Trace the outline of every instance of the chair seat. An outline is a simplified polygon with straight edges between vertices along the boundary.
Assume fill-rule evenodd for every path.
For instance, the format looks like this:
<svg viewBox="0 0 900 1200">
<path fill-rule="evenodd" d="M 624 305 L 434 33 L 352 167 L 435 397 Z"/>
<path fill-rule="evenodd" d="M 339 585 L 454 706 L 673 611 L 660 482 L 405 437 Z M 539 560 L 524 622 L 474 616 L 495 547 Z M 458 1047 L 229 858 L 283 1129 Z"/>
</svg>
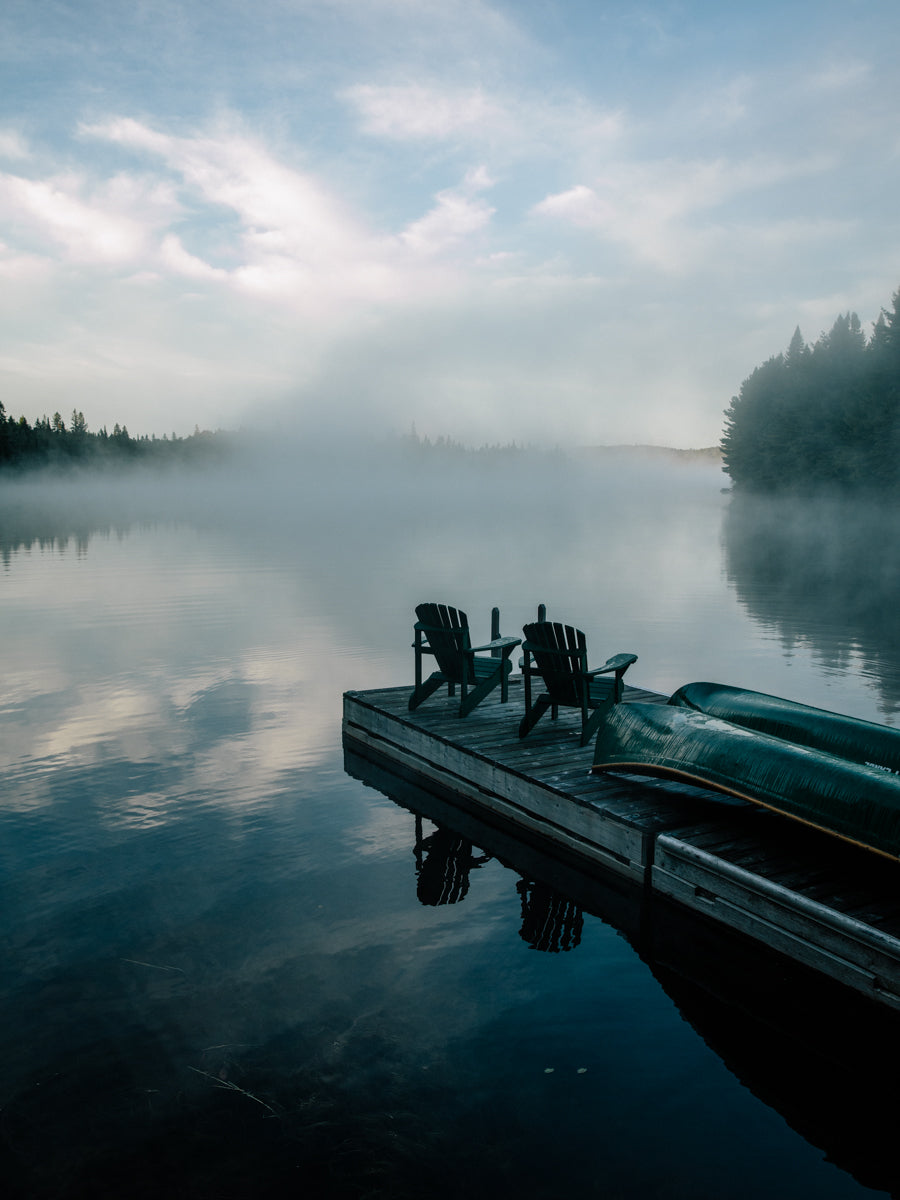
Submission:
<svg viewBox="0 0 900 1200">
<path fill-rule="evenodd" d="M 604 703 L 616 689 L 616 681 L 614 677 L 603 678 L 591 680 L 588 685 L 588 703 L 591 708 Z"/>
<path fill-rule="evenodd" d="M 511 673 L 513 664 L 508 658 L 504 660 L 477 658 L 473 658 L 470 665 L 471 669 L 470 675 L 475 677 L 468 680 L 470 684 L 491 678 L 497 671 L 501 663 L 507 675 Z M 460 680 L 456 674 L 448 675 L 439 670 L 432 673 L 431 678 L 436 679 L 439 683 L 458 684 Z"/>
</svg>

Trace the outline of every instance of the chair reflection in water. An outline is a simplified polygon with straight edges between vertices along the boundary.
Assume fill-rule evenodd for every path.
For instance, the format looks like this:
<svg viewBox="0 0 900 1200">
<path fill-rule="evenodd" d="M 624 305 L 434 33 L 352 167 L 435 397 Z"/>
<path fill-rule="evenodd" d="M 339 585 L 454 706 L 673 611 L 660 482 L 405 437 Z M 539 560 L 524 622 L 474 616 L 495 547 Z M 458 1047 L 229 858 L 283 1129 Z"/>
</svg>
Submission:
<svg viewBox="0 0 900 1200">
<path fill-rule="evenodd" d="M 444 604 L 424 603 L 416 607 L 417 620 L 414 627 L 415 689 L 409 700 L 409 711 L 413 711 L 443 684 L 447 683 L 449 696 L 454 696 L 456 687 L 460 688 L 459 717 L 466 717 L 498 684 L 501 689 L 501 702 L 508 700 L 508 678 L 512 668 L 510 655 L 522 639 L 499 636 L 499 609 L 493 608 L 491 642 L 476 647 L 471 644 L 467 614 Z M 438 669 L 423 681 L 423 659 L 425 655 L 433 656 Z"/>
<path fill-rule="evenodd" d="M 472 843 L 453 831 L 439 826 L 428 837 L 423 837 L 422 818 L 417 815 L 414 852 L 416 861 L 417 895 L 422 905 L 439 906 L 461 902 L 469 891 L 470 872 L 491 860 L 489 855 L 474 855 Z"/>
<path fill-rule="evenodd" d="M 583 912 L 575 903 L 548 885 L 522 877 L 516 886 L 521 900 L 522 925 L 520 929 L 520 936 L 531 948 L 545 952 L 556 953 L 572 950 L 580 944 L 583 925 Z"/>
</svg>

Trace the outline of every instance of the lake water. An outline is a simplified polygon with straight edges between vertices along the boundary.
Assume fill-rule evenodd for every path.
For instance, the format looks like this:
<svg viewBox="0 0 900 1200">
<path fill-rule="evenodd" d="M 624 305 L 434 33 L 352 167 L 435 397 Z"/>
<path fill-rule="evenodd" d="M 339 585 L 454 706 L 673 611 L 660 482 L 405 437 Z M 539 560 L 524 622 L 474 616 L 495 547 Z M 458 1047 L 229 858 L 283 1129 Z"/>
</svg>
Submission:
<svg viewBox="0 0 900 1200">
<path fill-rule="evenodd" d="M 342 691 L 411 682 L 413 605 L 428 598 L 459 605 L 487 638 L 491 606 L 500 605 L 502 632 L 517 634 L 543 601 L 552 616 L 584 628 L 595 662 L 623 649 L 640 655 L 628 681 L 667 692 L 694 678 L 735 683 L 893 724 L 900 706 L 900 542 L 895 515 L 834 504 L 780 506 L 729 497 L 715 468 L 522 456 L 464 459 L 322 454 L 191 477 L 0 484 L 0 614 L 3 660 L 0 706 L 0 869 L 4 946 L 0 967 L 0 1168 L 12 1194 L 31 1197 L 305 1195 L 376 1197 L 851 1197 L 900 1191 L 894 1092 L 871 1110 L 873 1061 L 821 1063 L 782 1032 L 765 1033 L 748 1003 L 712 1002 L 645 953 L 618 919 L 615 887 L 570 873 L 343 756 L 340 727 Z M 686 927 L 677 937 L 703 969 L 703 935 Z"/>
</svg>

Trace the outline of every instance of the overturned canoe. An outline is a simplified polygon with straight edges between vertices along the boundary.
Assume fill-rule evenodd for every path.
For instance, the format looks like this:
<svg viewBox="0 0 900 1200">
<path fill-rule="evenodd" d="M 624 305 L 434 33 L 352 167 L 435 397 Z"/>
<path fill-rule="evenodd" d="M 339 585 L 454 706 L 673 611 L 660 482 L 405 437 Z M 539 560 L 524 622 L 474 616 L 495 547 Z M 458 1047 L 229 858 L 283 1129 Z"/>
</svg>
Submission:
<svg viewBox="0 0 900 1200">
<path fill-rule="evenodd" d="M 693 709 L 738 725 L 836 755 L 854 762 L 882 767 L 900 773 L 900 730 L 793 702 L 779 697 L 715 683 L 697 682 L 680 687 L 668 700 L 670 705 Z"/>
<path fill-rule="evenodd" d="M 743 798 L 897 860 L 900 856 L 900 777 L 887 769 L 854 762 L 830 753 L 755 731 L 687 707 L 641 703 L 622 703 L 611 708 L 598 735 L 593 768 L 595 772 L 613 771 L 674 778 Z"/>
</svg>

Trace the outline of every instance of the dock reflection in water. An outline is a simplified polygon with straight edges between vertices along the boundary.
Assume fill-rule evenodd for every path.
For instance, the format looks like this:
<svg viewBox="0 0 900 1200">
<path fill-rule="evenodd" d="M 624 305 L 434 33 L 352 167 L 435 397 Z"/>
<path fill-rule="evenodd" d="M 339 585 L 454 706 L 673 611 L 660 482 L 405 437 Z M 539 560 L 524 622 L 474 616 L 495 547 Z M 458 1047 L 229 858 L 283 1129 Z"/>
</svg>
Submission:
<svg viewBox="0 0 900 1200">
<path fill-rule="evenodd" d="M 448 800 L 345 748 L 346 772 L 413 813 L 416 863 L 427 845 L 433 876 L 441 880 L 440 891 L 421 892 L 422 872 L 417 868 L 420 901 L 430 904 L 459 902 L 469 889 L 469 871 L 492 858 L 518 874 L 523 921 L 518 935 L 535 949 L 553 952 L 574 950 L 580 942 L 585 912 L 614 927 L 638 953 L 682 1016 L 735 1077 L 830 1161 L 865 1186 L 900 1198 L 900 1167 L 895 1150 L 900 1104 L 896 1082 L 900 1068 L 900 1021 L 894 1013 L 805 968 L 615 876 L 587 872 L 487 823 Z M 423 820 L 437 824 L 436 832 L 423 838 Z"/>
</svg>

